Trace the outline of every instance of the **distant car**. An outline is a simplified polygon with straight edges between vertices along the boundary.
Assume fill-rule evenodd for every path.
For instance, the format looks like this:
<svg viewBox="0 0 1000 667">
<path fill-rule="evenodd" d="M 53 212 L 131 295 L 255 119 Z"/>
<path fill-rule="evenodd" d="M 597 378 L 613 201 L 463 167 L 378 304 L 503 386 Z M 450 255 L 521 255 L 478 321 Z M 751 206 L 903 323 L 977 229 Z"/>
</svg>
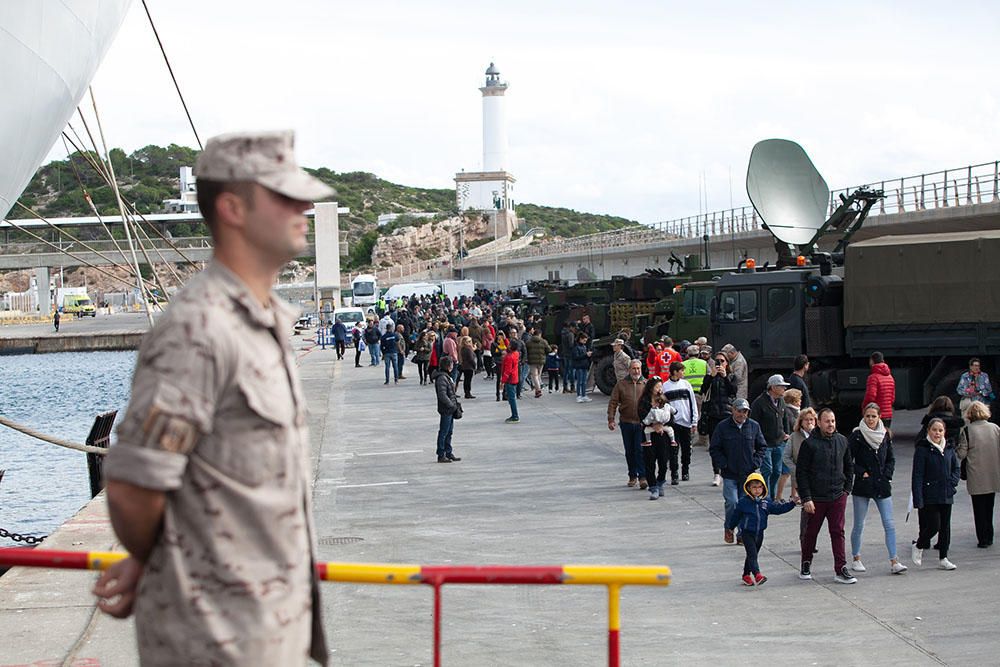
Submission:
<svg viewBox="0 0 1000 667">
<path fill-rule="evenodd" d="M 343 323 L 347 329 L 348 335 L 348 343 L 351 344 L 352 340 L 350 333 L 355 324 L 360 323 L 364 326 L 366 317 L 366 308 L 358 307 L 348 307 L 337 309 L 334 314 L 334 320 Z"/>
<path fill-rule="evenodd" d="M 297 320 L 294 326 L 294 329 L 296 333 L 312 328 L 316 323 L 314 316 L 308 315 L 304 315 Z"/>
</svg>

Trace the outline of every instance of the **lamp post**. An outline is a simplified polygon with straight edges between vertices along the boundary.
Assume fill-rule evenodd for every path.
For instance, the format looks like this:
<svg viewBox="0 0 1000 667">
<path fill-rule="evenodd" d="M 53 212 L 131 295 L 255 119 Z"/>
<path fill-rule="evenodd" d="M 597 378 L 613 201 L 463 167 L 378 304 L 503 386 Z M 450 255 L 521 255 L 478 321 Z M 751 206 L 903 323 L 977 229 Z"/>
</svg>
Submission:
<svg viewBox="0 0 1000 667">
<path fill-rule="evenodd" d="M 494 282 L 495 286 L 495 290 L 499 290 L 498 269 L 499 244 L 498 231 L 498 217 L 500 208 L 502 203 L 499 196 L 499 191 L 494 190 L 492 193 L 493 197 L 494 209 L 493 213 L 494 221 L 494 238 L 495 260 L 495 277 Z"/>
</svg>

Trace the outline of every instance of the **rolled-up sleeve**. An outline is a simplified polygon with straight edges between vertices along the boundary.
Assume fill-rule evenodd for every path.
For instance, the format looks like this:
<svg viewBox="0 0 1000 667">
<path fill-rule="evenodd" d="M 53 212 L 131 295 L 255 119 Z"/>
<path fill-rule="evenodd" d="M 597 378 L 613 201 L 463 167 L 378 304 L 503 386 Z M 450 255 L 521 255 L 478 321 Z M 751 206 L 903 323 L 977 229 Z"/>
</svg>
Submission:
<svg viewBox="0 0 1000 667">
<path fill-rule="evenodd" d="M 167 491 L 179 488 L 190 454 L 204 434 L 212 432 L 219 375 L 216 362 L 202 331 L 199 338 L 191 327 L 168 324 L 149 333 L 141 348 L 134 375 L 128 409 L 117 430 L 117 441 L 107 455 L 104 472 L 107 479 L 122 481 L 152 490 Z"/>
</svg>

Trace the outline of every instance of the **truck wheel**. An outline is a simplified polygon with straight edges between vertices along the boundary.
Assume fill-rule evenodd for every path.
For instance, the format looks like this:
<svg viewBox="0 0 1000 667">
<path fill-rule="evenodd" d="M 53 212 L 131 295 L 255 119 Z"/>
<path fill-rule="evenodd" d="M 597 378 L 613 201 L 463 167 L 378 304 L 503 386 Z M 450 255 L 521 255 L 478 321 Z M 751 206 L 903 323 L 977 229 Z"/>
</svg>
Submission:
<svg viewBox="0 0 1000 667">
<path fill-rule="evenodd" d="M 951 372 L 946 375 L 935 385 L 934 390 L 930 398 L 932 403 L 938 396 L 946 396 L 952 400 L 957 411 L 960 402 L 960 398 L 957 393 L 957 386 L 962 374 L 965 372 L 963 368 Z"/>
<path fill-rule="evenodd" d="M 610 396 L 617 381 L 617 378 L 614 371 L 613 356 L 604 356 L 597 361 L 595 368 L 595 382 L 600 391 L 606 395 Z"/>
</svg>

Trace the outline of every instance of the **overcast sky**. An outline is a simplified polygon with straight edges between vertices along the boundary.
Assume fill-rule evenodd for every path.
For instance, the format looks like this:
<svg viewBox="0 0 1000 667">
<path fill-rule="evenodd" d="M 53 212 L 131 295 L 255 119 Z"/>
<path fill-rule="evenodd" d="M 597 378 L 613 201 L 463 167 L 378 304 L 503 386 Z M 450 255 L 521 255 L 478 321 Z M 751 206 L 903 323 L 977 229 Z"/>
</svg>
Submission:
<svg viewBox="0 0 1000 667">
<path fill-rule="evenodd" d="M 492 59 L 510 85 L 507 95 L 511 171 L 518 180 L 515 200 L 625 216 L 647 223 L 699 213 L 699 183 L 704 173 L 709 211 L 747 203 L 744 184 L 748 156 L 755 141 L 776 136 L 801 142 L 832 188 L 1000 159 L 996 45 L 1000 42 L 1000 6 L 992 2 L 836 2 L 521 2 L 384 2 L 147 0 L 202 137 L 234 129 L 291 127 L 297 131 L 300 162 L 341 171 L 364 170 L 407 186 L 452 187 L 454 172 L 481 168 L 481 87 L 485 68 Z M 140 3 L 136 0 L 96 79 L 95 88 L 109 141 L 130 151 L 149 143 L 195 145 Z"/>
</svg>

